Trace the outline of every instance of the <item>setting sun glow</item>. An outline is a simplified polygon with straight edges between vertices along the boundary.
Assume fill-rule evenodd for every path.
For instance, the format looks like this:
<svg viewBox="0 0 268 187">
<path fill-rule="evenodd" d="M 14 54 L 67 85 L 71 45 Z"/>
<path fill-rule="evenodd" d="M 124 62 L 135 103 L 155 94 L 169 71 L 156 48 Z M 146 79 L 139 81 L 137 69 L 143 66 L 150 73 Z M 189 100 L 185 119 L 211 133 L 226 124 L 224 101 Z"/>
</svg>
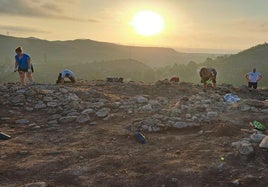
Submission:
<svg viewBox="0 0 268 187">
<path fill-rule="evenodd" d="M 160 15 L 154 12 L 147 10 L 143 11 L 141 11 L 135 14 L 130 24 L 135 30 L 137 34 L 145 36 L 149 36 L 156 35 L 162 32 L 164 28 L 165 25 L 164 20 Z"/>
</svg>

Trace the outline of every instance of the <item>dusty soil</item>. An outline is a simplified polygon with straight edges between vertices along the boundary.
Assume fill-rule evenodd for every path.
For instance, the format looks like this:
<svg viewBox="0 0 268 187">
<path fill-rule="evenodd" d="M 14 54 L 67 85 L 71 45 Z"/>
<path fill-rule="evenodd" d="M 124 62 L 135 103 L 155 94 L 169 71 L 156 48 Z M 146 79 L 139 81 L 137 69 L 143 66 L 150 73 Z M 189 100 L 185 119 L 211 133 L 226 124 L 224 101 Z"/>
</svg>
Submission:
<svg viewBox="0 0 268 187">
<path fill-rule="evenodd" d="M 197 127 L 192 127 L 181 129 L 170 128 L 164 131 L 148 133 L 144 132 L 147 140 L 147 144 L 139 144 L 129 130 L 129 124 L 133 121 L 151 114 L 143 114 L 127 115 L 119 118 L 115 117 L 107 121 L 96 118 L 97 125 L 60 124 L 60 128 L 51 128 L 45 121 L 50 115 L 41 111 L 35 112 L 19 111 L 25 116 L 38 124 L 41 128 L 33 128 L 28 125 L 19 125 L 15 123 L 18 115 L 10 116 L 9 110 L 14 110 L 13 107 L 0 105 L 0 117 L 12 117 L 13 123 L 1 122 L 0 130 L 10 135 L 11 139 L 4 141 L 0 141 L 0 186 L 22 186 L 26 184 L 37 182 L 44 182 L 48 186 L 155 186 L 159 187 L 184 186 L 268 186 L 268 152 L 259 148 L 256 143 L 254 154 L 247 156 L 242 155 L 230 144 L 244 138 L 248 138 L 252 129 L 248 124 L 257 114 L 250 115 L 246 112 L 227 112 L 218 119 L 208 122 L 204 122 Z M 152 98 L 160 96 L 167 97 L 175 103 L 180 97 L 198 93 L 202 90 L 201 86 L 192 87 L 186 84 L 168 86 L 164 89 L 156 86 L 140 85 L 109 84 L 103 85 L 84 83 L 85 84 L 66 85 L 82 91 L 89 86 L 94 86 L 96 90 L 101 90 L 110 99 L 116 101 L 124 97 L 131 97 L 137 95 L 148 95 Z M 259 96 L 251 93 L 240 93 L 245 98 L 255 98 Z M 239 121 L 236 125 L 229 121 Z M 207 94 L 215 91 L 209 90 Z"/>
</svg>

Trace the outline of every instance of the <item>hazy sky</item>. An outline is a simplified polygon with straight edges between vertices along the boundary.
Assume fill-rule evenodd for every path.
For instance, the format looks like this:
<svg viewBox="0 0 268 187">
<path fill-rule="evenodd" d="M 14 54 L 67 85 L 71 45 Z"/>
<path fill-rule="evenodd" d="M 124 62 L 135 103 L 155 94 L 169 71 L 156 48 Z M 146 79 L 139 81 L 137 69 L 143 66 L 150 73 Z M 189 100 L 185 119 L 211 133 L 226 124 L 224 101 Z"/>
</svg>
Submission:
<svg viewBox="0 0 268 187">
<path fill-rule="evenodd" d="M 212 51 L 222 52 L 239 51 L 267 41 L 268 35 L 268 0 L 0 0 L 0 34 L 22 37 L 35 37 L 48 40 L 69 40 L 82 38 L 128 45 L 156 46 L 171 47 L 177 50 L 188 51 Z M 165 24 L 165 30 L 160 34 L 155 36 L 147 37 L 137 35 L 130 24 L 132 18 L 135 13 L 142 10 L 150 10 L 156 12 L 163 17 Z"/>
</svg>

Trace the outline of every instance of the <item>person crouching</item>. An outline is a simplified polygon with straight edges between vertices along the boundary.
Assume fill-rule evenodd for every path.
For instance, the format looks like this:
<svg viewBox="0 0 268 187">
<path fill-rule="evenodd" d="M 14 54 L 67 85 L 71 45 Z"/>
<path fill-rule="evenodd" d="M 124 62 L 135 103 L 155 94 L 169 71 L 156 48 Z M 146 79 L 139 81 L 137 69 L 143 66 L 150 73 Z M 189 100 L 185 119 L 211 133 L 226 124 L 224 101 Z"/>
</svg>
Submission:
<svg viewBox="0 0 268 187">
<path fill-rule="evenodd" d="M 59 73 L 59 74 L 58 78 L 56 82 L 57 84 L 60 83 L 66 83 L 65 80 L 65 78 L 67 78 L 73 83 L 75 83 L 76 82 L 75 75 L 71 70 L 66 69 L 62 71 Z"/>
<path fill-rule="evenodd" d="M 173 82 L 178 83 L 180 79 L 179 78 L 178 76 L 174 76 L 170 78 L 170 82 Z"/>
<path fill-rule="evenodd" d="M 207 67 L 202 67 L 200 70 L 199 74 L 200 74 L 201 79 L 201 83 L 203 83 L 204 92 L 207 88 L 207 85 L 209 81 L 212 81 L 212 85 L 215 90 L 216 86 L 216 82 L 217 70 L 216 72 L 215 68 Z"/>
</svg>

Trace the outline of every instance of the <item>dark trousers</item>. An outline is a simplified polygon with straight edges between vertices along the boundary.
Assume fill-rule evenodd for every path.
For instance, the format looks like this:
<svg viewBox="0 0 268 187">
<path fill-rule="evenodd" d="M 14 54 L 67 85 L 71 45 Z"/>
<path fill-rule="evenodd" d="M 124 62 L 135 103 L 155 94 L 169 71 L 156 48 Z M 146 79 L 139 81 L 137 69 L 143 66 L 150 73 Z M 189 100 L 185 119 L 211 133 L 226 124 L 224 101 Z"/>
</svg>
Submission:
<svg viewBox="0 0 268 187">
<path fill-rule="evenodd" d="M 248 87 L 250 88 L 254 87 L 252 88 L 257 89 L 257 82 L 248 82 Z"/>
</svg>

